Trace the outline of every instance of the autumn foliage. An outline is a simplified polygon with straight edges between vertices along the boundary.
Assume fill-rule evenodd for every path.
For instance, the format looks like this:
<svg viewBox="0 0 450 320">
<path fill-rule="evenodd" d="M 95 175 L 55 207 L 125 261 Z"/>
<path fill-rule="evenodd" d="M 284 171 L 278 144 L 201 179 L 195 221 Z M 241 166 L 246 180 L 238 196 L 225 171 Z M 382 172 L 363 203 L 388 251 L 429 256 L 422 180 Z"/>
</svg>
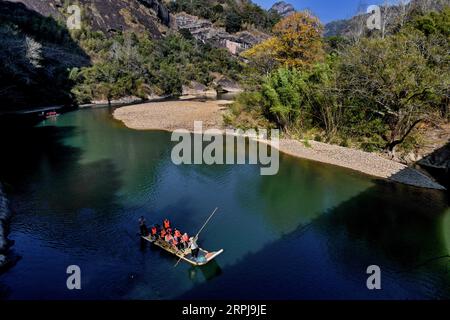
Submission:
<svg viewBox="0 0 450 320">
<path fill-rule="evenodd" d="M 256 65 L 260 64 L 272 66 L 278 64 L 287 67 L 291 67 L 301 69 L 307 68 L 314 64 L 323 60 L 324 56 L 322 37 L 323 27 L 318 18 L 307 12 L 297 12 L 287 17 L 276 24 L 273 29 L 274 37 L 265 41 L 243 53 L 244 57 L 253 61 Z M 273 62 L 268 65 L 267 61 Z"/>
</svg>

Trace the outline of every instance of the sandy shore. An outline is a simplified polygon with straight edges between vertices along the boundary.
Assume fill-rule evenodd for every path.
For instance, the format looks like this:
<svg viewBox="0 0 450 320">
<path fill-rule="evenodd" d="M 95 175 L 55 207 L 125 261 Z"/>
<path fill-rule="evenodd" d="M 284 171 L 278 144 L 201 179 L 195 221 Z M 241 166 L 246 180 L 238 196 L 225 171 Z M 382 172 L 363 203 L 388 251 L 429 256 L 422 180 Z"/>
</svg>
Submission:
<svg viewBox="0 0 450 320">
<path fill-rule="evenodd" d="M 281 139 L 279 148 L 281 152 L 297 157 L 334 165 L 351 169 L 373 176 L 419 187 L 437 189 L 446 189 L 426 175 L 417 170 L 408 167 L 400 163 L 386 159 L 375 154 L 349 148 L 312 141 L 308 141 L 308 147 L 300 141 L 288 139 Z M 193 130 L 193 121 L 203 121 L 203 130 L 210 128 L 224 129 L 223 114 L 227 109 L 228 101 L 209 101 L 205 102 L 191 101 L 174 101 L 172 102 L 156 102 L 124 107 L 115 110 L 114 117 L 122 122 L 129 128 L 140 130 L 146 130 L 150 129 L 171 131 L 177 129 L 184 129 Z"/>
<path fill-rule="evenodd" d="M 223 128 L 223 113 L 228 108 L 225 106 L 231 102 L 224 100 L 222 101 L 207 101 L 203 102 L 195 101 L 175 101 L 155 102 L 129 106 L 116 109 L 114 112 L 114 117 L 119 120 L 123 121 L 126 126 L 133 129 L 142 130 L 150 129 L 171 131 L 177 129 L 182 129 L 193 130 L 194 121 L 203 121 L 203 128 Z"/>
</svg>

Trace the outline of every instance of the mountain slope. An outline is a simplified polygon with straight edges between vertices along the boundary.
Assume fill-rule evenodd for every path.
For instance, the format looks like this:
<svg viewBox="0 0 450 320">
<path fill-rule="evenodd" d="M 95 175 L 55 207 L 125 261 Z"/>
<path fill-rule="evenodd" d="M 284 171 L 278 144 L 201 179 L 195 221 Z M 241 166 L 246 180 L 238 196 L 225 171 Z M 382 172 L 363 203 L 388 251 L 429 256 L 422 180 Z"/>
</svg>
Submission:
<svg viewBox="0 0 450 320">
<path fill-rule="evenodd" d="M 167 28 L 170 23 L 170 16 L 166 7 L 157 0 L 79 0 L 78 2 L 82 8 L 82 23 L 94 30 L 100 30 L 104 32 L 129 30 L 140 31 L 146 30 L 151 34 L 153 38 L 160 38 Z M 52 16 L 58 19 L 65 19 L 62 13 L 66 13 L 67 3 L 62 0 L 48 0 L 44 1 L 36 0 L 12 0 L 12 2 L 23 3 L 30 9 L 35 11 L 44 16 Z"/>
<path fill-rule="evenodd" d="M 67 69 L 85 66 L 90 63 L 89 58 L 79 46 L 72 39 L 68 31 L 52 18 L 44 16 L 27 8 L 22 4 L 0 1 L 0 98 L 2 102 L 0 112 L 21 108 L 34 107 L 45 105 L 64 104 L 71 104 L 71 82 L 68 78 Z"/>
<path fill-rule="evenodd" d="M 284 2 L 285 1 L 281 1 L 274 3 L 270 10 L 272 10 L 276 12 L 282 17 L 286 17 L 296 12 L 296 11 L 292 4 Z"/>
<path fill-rule="evenodd" d="M 440 11 L 447 5 L 449 5 L 449 0 L 411 0 L 408 4 L 392 5 L 387 7 L 386 9 L 382 7 L 381 9 L 383 20 L 385 24 L 385 32 L 388 33 L 395 32 L 395 29 L 405 21 L 408 20 L 408 14 L 414 15 L 421 12 Z M 358 37 L 369 34 L 370 32 L 366 25 L 369 14 L 363 13 L 359 13 L 349 19 L 345 19 L 333 21 L 325 25 L 324 35 L 327 37 L 337 36 L 352 37 Z"/>
</svg>

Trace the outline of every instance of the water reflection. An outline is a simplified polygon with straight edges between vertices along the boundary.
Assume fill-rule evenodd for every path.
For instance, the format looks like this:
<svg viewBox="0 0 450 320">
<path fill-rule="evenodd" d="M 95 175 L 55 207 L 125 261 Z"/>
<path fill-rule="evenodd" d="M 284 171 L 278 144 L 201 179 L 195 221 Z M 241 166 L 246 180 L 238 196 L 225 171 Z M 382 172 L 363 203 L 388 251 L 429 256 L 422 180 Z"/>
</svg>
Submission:
<svg viewBox="0 0 450 320">
<path fill-rule="evenodd" d="M 189 277 L 191 281 L 195 283 L 199 283 L 203 282 L 203 280 L 209 281 L 221 275 L 222 273 L 222 268 L 221 268 L 216 260 L 212 261 L 206 265 L 198 267 L 191 266 L 188 270 Z M 199 277 L 203 277 L 200 280 Z"/>
<path fill-rule="evenodd" d="M 258 252 L 225 269 L 223 275 L 214 282 L 200 285 L 179 297 L 185 299 L 220 298 L 219 290 L 226 290 L 230 299 L 303 299 L 391 299 L 446 298 L 450 297 L 450 276 L 448 269 L 450 259 L 447 241 L 450 231 L 447 225 L 450 213 L 445 193 L 439 191 L 418 189 L 378 180 L 375 185 L 312 219 L 308 225 L 301 225 L 292 232 L 268 245 Z M 382 291 L 372 292 L 365 287 L 367 277 L 366 268 L 372 264 L 380 265 L 382 272 Z"/>
<path fill-rule="evenodd" d="M 13 248 L 24 259 L 0 279 L 0 285 L 8 298 L 109 299 L 234 298 L 387 298 L 448 297 L 449 274 L 443 272 L 450 245 L 450 221 L 447 200 L 444 193 L 413 188 L 376 180 L 349 170 L 282 156 L 279 175 L 261 178 L 258 166 L 174 166 L 170 160 L 170 133 L 131 130 L 112 120 L 108 109 L 85 110 L 63 115 L 54 123 L 31 129 L 19 138 L 4 142 L 11 152 L 10 157 L 0 157 L 0 178 L 9 184 L 12 203 L 16 212 L 11 229 L 11 238 L 17 242 Z M 216 262 L 199 269 L 183 263 L 174 268 L 177 259 L 173 255 L 139 241 L 137 219 L 144 214 L 149 224 L 169 217 L 181 230 L 194 234 L 216 206 L 221 209 L 202 234 L 200 245 L 208 250 L 226 249 Z M 382 293 L 370 293 L 365 291 L 365 266 L 378 262 L 383 268 L 388 283 Z M 69 264 L 80 264 L 85 275 L 82 292 L 68 292 L 65 288 L 65 267 Z"/>
</svg>

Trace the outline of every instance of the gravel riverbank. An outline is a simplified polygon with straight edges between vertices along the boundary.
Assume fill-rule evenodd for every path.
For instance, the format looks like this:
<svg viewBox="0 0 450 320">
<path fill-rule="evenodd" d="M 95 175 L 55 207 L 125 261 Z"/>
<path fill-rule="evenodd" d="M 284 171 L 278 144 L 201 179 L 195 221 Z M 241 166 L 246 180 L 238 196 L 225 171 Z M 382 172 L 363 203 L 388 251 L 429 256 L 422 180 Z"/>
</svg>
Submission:
<svg viewBox="0 0 450 320">
<path fill-rule="evenodd" d="M 351 169 L 370 175 L 418 187 L 444 190 L 445 188 L 423 173 L 400 163 L 386 159 L 378 155 L 358 150 L 313 141 L 309 141 L 307 147 L 304 142 L 288 139 L 281 139 L 279 147 L 280 151 L 294 156 Z M 230 101 L 208 101 L 204 102 L 194 101 L 169 101 L 167 102 L 157 102 L 123 107 L 115 110 L 114 117 L 122 122 L 129 128 L 140 130 L 161 130 L 172 131 L 176 129 L 182 129 L 193 130 L 193 121 L 203 121 L 203 130 L 211 128 L 223 129 L 223 114 L 227 109 L 226 105 Z"/>
</svg>

